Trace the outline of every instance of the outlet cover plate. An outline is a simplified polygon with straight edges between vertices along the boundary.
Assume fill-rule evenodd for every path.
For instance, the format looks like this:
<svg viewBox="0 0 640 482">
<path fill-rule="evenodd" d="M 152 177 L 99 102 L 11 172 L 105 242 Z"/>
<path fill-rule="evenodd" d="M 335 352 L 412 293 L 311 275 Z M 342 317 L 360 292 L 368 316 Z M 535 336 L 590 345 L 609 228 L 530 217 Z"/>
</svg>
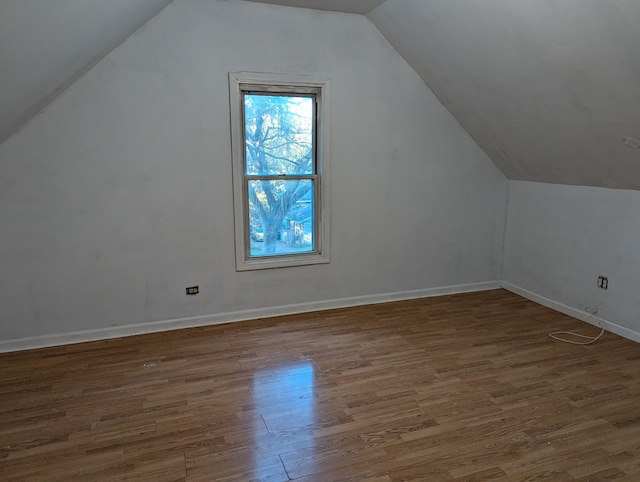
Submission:
<svg viewBox="0 0 640 482">
<path fill-rule="evenodd" d="M 186 290 L 186 295 L 195 295 L 199 294 L 199 286 L 195 285 L 197 286 L 187 287 Z"/>
</svg>

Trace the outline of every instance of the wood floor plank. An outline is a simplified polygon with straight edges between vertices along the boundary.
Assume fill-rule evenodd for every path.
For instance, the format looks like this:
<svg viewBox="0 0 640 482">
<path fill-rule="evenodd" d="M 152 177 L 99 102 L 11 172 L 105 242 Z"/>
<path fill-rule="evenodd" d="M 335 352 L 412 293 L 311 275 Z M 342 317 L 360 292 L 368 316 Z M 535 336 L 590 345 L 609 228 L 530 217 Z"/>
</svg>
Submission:
<svg viewBox="0 0 640 482">
<path fill-rule="evenodd" d="M 574 346 L 553 340 L 546 335 L 559 329 L 597 335 L 597 329 L 502 290 L 481 292 L 324 311 L 0 355 L 0 479 L 5 480 L 134 480 L 325 481 L 475 480 L 510 481 L 543 480 L 640 481 L 640 345 L 609 333 L 590 346 Z"/>
</svg>

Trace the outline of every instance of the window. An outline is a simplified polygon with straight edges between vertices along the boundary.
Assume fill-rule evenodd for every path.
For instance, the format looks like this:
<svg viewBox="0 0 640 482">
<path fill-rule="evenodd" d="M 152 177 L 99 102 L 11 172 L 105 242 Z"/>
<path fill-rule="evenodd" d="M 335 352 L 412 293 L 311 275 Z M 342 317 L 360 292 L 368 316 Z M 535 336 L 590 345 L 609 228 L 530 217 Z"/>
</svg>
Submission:
<svg viewBox="0 0 640 482">
<path fill-rule="evenodd" d="M 244 270 L 303 265 L 329 262 L 329 193 L 328 189 L 329 171 L 329 85 L 328 80 L 301 76 L 246 73 L 231 73 L 229 77 L 232 144 L 236 258 L 236 269 Z"/>
</svg>

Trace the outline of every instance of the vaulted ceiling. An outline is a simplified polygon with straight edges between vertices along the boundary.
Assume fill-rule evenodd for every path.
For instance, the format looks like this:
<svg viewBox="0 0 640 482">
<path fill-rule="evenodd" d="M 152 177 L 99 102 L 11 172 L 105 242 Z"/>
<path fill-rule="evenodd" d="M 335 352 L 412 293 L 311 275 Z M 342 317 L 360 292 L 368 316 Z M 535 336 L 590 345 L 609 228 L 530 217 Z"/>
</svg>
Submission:
<svg viewBox="0 0 640 482">
<path fill-rule="evenodd" d="M 0 143 L 27 122 L 96 63 L 171 2 L 171 0 L 0 0 Z"/>
<path fill-rule="evenodd" d="M 623 142 L 627 137 L 640 138 L 640 0 L 388 0 L 370 14 L 369 18 L 422 77 L 462 125 L 510 179 L 640 189 L 640 149 L 632 149 Z"/>
<path fill-rule="evenodd" d="M 640 150 L 635 139 L 640 138 L 640 0 L 251 0 L 266 3 L 366 15 L 431 88 L 460 123 L 510 179 L 640 190 Z M 104 56 L 172 1 L 168 0 L 7 0 L 0 2 L 0 143 L 8 138 Z"/>
</svg>

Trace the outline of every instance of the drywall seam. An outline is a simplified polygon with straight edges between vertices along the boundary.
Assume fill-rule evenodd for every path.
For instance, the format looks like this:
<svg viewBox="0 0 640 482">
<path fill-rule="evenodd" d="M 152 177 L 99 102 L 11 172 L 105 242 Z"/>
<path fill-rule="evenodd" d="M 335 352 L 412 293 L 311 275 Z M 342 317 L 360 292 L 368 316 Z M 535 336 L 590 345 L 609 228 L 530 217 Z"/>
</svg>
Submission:
<svg viewBox="0 0 640 482">
<path fill-rule="evenodd" d="M 505 275 L 504 271 L 507 240 L 507 230 L 509 219 L 509 210 L 511 194 L 511 180 L 508 180 L 507 183 L 505 200 L 504 209 L 504 215 L 502 229 L 501 249 L 499 263 L 500 263 L 499 270 L 501 280 L 503 280 Z"/>
<path fill-rule="evenodd" d="M 377 294 L 330 300 L 302 303 L 265 308 L 199 316 L 187 318 L 174 319 L 74 332 L 0 341 L 0 353 L 56 346 L 123 337 L 220 324 L 324 310 L 349 307 L 388 302 L 491 290 L 500 288 L 500 281 L 474 283 L 390 293 Z"/>
</svg>

